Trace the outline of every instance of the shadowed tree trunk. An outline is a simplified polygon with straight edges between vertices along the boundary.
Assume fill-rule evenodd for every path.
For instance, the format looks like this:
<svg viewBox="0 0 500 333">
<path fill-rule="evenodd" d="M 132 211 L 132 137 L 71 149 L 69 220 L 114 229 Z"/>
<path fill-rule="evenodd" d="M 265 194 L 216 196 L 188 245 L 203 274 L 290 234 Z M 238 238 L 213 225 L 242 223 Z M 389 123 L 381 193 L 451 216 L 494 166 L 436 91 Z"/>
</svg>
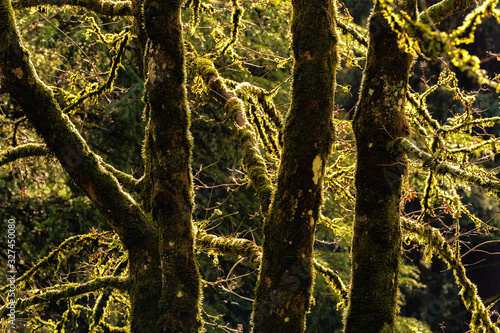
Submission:
<svg viewBox="0 0 500 333">
<path fill-rule="evenodd" d="M 332 146 L 334 136 L 333 117 L 335 78 L 337 62 L 334 1 L 330 0 L 317 0 L 311 1 L 297 0 L 292 2 L 294 12 L 291 29 L 294 59 L 291 108 L 287 114 L 283 137 L 283 150 L 279 171 L 277 187 L 264 228 L 263 255 L 259 278 L 256 290 L 253 317 L 254 332 L 303 332 L 305 328 L 305 315 L 309 308 L 314 281 L 313 258 L 313 248 L 315 228 L 322 199 L 323 180 L 325 168 Z"/>
<path fill-rule="evenodd" d="M 394 332 L 397 303 L 399 263 L 401 251 L 400 207 L 402 181 L 407 171 L 404 155 L 390 152 L 387 148 L 387 144 L 399 137 L 407 137 L 409 129 L 404 112 L 405 97 L 410 67 L 413 61 L 413 57 L 398 47 L 398 37 L 396 32 L 392 31 L 383 15 L 378 2 L 369 21 L 370 39 L 366 66 L 364 73 L 359 103 L 354 116 L 353 125 L 357 147 L 357 163 L 355 183 L 356 189 L 356 200 L 354 230 L 352 248 L 351 283 L 349 305 L 346 315 L 345 333 Z M 399 1 L 399 8 L 407 12 L 412 18 L 416 18 L 416 2 L 412 0 Z"/>
<path fill-rule="evenodd" d="M 203 325 L 199 314 L 201 293 L 200 278 L 194 254 L 194 238 L 192 226 L 193 192 L 191 169 L 192 141 L 189 131 L 190 116 L 187 103 L 185 64 L 181 17 L 181 7 L 184 1 L 144 1 L 142 14 L 146 36 L 144 67 L 147 72 L 146 83 L 146 107 L 145 116 L 147 123 L 144 151 L 146 167 L 146 176 L 145 181 L 148 196 L 143 200 L 150 200 L 152 216 L 158 227 L 162 291 L 159 303 L 161 316 L 159 330 L 163 332 L 198 332 Z"/>
</svg>

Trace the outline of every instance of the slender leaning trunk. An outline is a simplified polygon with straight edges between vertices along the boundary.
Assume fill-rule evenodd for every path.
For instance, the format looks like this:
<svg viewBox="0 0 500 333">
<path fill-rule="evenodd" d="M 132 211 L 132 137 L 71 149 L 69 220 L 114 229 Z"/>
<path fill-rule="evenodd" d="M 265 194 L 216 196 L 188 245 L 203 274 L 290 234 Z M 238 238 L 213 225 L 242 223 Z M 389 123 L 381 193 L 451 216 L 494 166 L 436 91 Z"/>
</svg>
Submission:
<svg viewBox="0 0 500 333">
<path fill-rule="evenodd" d="M 279 170 L 277 187 L 267 220 L 264 226 L 263 257 L 257 286 L 253 314 L 253 332 L 303 332 L 305 328 L 305 316 L 310 306 L 314 280 L 313 257 L 313 248 L 315 228 L 322 200 L 323 179 L 326 164 L 331 150 L 334 137 L 333 117 L 335 78 L 337 63 L 335 9 L 333 0 L 293 0 L 292 47 L 294 59 L 291 107 L 287 115 L 283 136 L 283 151 Z"/>
<path fill-rule="evenodd" d="M 344 332 L 349 333 L 384 332 L 393 332 L 396 316 L 399 266 L 401 251 L 400 206 L 402 180 L 407 172 L 404 155 L 393 153 L 387 149 L 388 143 L 399 137 L 407 136 L 409 130 L 404 111 L 405 97 L 410 67 L 413 61 L 413 57 L 398 47 L 398 36 L 389 26 L 381 11 L 380 7 L 377 3 L 369 21 L 370 38 L 367 61 L 364 73 L 359 103 L 353 121 L 353 127 L 357 143 L 356 194 L 355 217 L 351 259 L 351 283 L 349 305 L 346 315 Z M 398 4 L 400 8 L 414 18 L 416 17 L 416 1 L 406 0 Z"/>
</svg>

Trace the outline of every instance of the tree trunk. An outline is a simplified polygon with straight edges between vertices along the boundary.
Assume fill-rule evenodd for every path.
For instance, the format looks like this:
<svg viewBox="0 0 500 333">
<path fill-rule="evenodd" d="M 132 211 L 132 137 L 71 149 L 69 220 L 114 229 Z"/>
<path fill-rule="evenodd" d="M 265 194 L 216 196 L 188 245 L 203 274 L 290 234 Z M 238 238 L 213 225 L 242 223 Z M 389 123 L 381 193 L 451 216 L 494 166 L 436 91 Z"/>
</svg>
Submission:
<svg viewBox="0 0 500 333">
<path fill-rule="evenodd" d="M 143 5 L 143 20 L 146 36 L 144 67 L 147 72 L 146 85 L 146 117 L 147 124 L 144 151 L 147 193 L 144 199 L 151 210 L 153 220 L 158 225 L 160 263 L 162 292 L 159 296 L 159 326 L 157 332 L 199 332 L 202 327 L 200 312 L 201 287 L 199 274 L 194 254 L 194 238 L 192 226 L 193 192 L 191 169 L 192 140 L 189 131 L 190 116 L 187 102 L 185 64 L 181 17 L 181 7 L 184 1 L 145 1 Z"/>
<path fill-rule="evenodd" d="M 313 257 L 313 248 L 315 227 L 322 201 L 323 180 L 325 168 L 332 146 L 334 136 L 333 119 L 335 80 L 337 61 L 335 21 L 335 9 L 333 0 L 294 0 L 293 4 L 292 37 L 292 48 L 295 60 L 293 70 L 292 99 L 291 107 L 287 115 L 283 139 L 284 143 L 278 178 L 277 188 L 264 229 L 263 254 L 259 279 L 257 284 L 253 314 L 253 332 L 303 332 L 305 328 L 305 314 L 309 310 L 314 280 Z"/>
<path fill-rule="evenodd" d="M 345 333 L 386 332 L 393 332 L 397 308 L 399 262 L 401 253 L 400 207 L 402 181 L 407 171 L 404 155 L 388 151 L 387 144 L 399 137 L 407 137 L 409 129 L 404 112 L 405 97 L 410 67 L 414 58 L 398 47 L 398 35 L 392 31 L 382 13 L 377 3 L 369 22 L 370 37 L 367 61 L 364 73 L 359 103 L 353 121 L 353 128 L 357 143 L 356 198 L 355 217 L 351 259 L 351 283 L 349 305 L 346 315 Z M 399 7 L 414 18 L 416 17 L 416 1 L 407 0 Z"/>
</svg>

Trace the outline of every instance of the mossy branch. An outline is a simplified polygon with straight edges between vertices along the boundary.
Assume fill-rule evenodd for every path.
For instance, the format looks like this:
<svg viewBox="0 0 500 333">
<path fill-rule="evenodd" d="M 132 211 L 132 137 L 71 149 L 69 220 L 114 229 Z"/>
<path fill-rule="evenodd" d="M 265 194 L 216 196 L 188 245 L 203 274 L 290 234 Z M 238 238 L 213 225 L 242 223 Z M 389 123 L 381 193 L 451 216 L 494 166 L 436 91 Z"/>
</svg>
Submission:
<svg viewBox="0 0 500 333">
<path fill-rule="evenodd" d="M 31 292 L 33 296 L 17 300 L 15 304 L 16 311 L 22 312 L 32 306 L 50 301 L 57 301 L 63 299 L 77 296 L 97 291 L 104 288 L 112 288 L 124 291 L 128 288 L 128 277 L 121 277 L 108 276 L 104 277 L 99 277 L 82 284 L 75 283 L 71 283 L 60 285 L 56 285 L 45 291 Z M 0 316 L 5 317 L 9 311 L 8 302 L 0 308 Z"/>
<path fill-rule="evenodd" d="M 314 258 L 314 265 L 316 272 L 321 274 L 325 279 L 329 286 L 340 296 L 340 300 L 337 305 L 337 309 L 342 309 L 347 306 L 348 298 L 348 291 L 343 282 L 338 274 L 337 274 L 331 269 L 325 266 L 320 263 Z"/>
<path fill-rule="evenodd" d="M 101 160 L 90 148 L 68 117 L 62 111 L 54 96 L 53 92 L 38 76 L 26 48 L 22 44 L 20 34 L 17 28 L 14 13 L 10 0 L 0 0 L 0 75 L 2 79 L 2 86 L 20 106 L 35 129 L 43 138 L 48 147 L 71 177 L 83 190 L 119 235 L 127 247 L 148 247 L 152 245 L 146 240 L 154 231 L 143 211 L 130 195 L 124 192 L 115 177 L 111 176 L 100 164 Z"/>
<path fill-rule="evenodd" d="M 232 0 L 232 5 L 233 9 L 232 14 L 232 31 L 231 38 L 221 51 L 221 55 L 225 53 L 229 47 L 233 46 L 236 42 L 238 37 L 238 34 L 241 28 L 241 21 L 244 11 L 237 0 Z"/>
<path fill-rule="evenodd" d="M 193 61 L 191 68 L 194 73 L 202 77 L 212 97 L 225 107 L 226 113 L 235 119 L 236 135 L 244 150 L 243 165 L 257 193 L 262 213 L 266 214 L 270 206 L 273 189 L 265 161 L 260 153 L 257 138 L 254 130 L 247 120 L 245 106 L 244 102 L 227 89 L 226 85 L 211 61 L 205 58 L 198 58 Z"/>
<path fill-rule="evenodd" d="M 283 119 L 280 113 L 276 108 L 272 99 L 277 93 L 281 87 L 283 83 L 282 83 L 270 91 L 256 86 L 246 82 L 236 84 L 233 80 L 230 84 L 234 84 L 234 92 L 236 96 L 246 101 L 250 100 L 253 104 L 258 105 L 263 112 L 271 121 L 277 130 L 281 131 L 283 127 Z"/>
<path fill-rule="evenodd" d="M 14 124 L 14 128 L 12 134 L 6 139 L 12 138 L 13 145 L 14 147 L 18 146 L 17 138 L 17 134 L 19 127 L 23 122 L 27 120 L 28 119 L 24 116 L 20 118 L 15 120 L 13 124 Z M 1 88 L 0 86 L 0 90 L 1 92 Z"/>
<path fill-rule="evenodd" d="M 30 144 L 26 144 L 12 148 L 8 148 L 0 153 L 0 166 L 10 163 L 22 158 L 50 155 L 50 151 L 45 144 L 36 144 L 32 143 Z"/>
<path fill-rule="evenodd" d="M 470 120 L 458 123 L 457 125 L 446 125 L 441 128 L 442 132 L 454 133 L 458 133 L 460 129 L 467 128 L 471 128 L 475 126 L 491 127 L 495 125 L 496 124 L 500 123 L 500 117 L 496 116 L 498 117 L 492 117 L 477 119 Z"/>
<path fill-rule="evenodd" d="M 123 187 L 125 189 L 129 192 L 134 192 L 138 193 L 140 192 L 139 187 L 139 180 L 130 175 L 115 168 L 111 165 L 104 162 L 104 166 L 107 170 L 113 174 L 118 181 Z"/>
<path fill-rule="evenodd" d="M 468 8 L 472 1 L 468 0 L 443 0 L 438 3 L 430 7 L 423 11 L 419 15 L 418 20 L 423 23 L 428 23 L 437 24 L 452 14 L 464 11 Z"/>
<path fill-rule="evenodd" d="M 48 255 L 41 259 L 27 271 L 22 275 L 16 279 L 16 283 L 22 287 L 26 281 L 28 281 L 40 268 L 48 266 L 55 263 L 57 264 L 62 253 L 71 249 L 84 246 L 87 244 L 91 244 L 96 242 L 103 237 L 112 237 L 113 232 L 104 232 L 102 233 L 92 233 L 80 235 L 73 236 L 66 239 L 56 248 L 51 251 Z M 0 288 L 0 293 L 2 293 L 9 289 L 9 285 L 8 284 Z"/>
<path fill-rule="evenodd" d="M 102 322 L 99 326 L 100 330 L 104 333 L 130 333 L 130 330 L 124 327 L 119 327 L 113 326 L 105 322 Z"/>
<path fill-rule="evenodd" d="M 495 195 L 497 199 L 500 199 L 500 181 L 490 176 L 470 172 L 463 170 L 458 167 L 436 158 L 430 154 L 421 150 L 410 141 L 404 138 L 400 138 L 390 143 L 393 149 L 400 149 L 409 154 L 412 154 L 421 160 L 422 160 L 424 166 L 431 168 L 436 174 L 449 175 L 452 177 L 468 182 L 491 192 Z"/>
<path fill-rule="evenodd" d="M 253 241 L 245 239 L 230 237 L 222 237 L 206 233 L 204 230 L 199 230 L 196 235 L 196 246 L 203 248 L 208 248 L 225 255 L 238 255 L 246 258 L 255 265 L 259 266 L 262 254 L 260 247 L 256 245 Z"/>
<path fill-rule="evenodd" d="M 350 24 L 346 23 L 341 20 L 337 20 L 337 27 L 342 30 L 343 33 L 347 33 L 351 35 L 355 41 L 356 40 L 361 46 L 368 47 L 368 38 L 364 36 L 359 32 Z"/>
<path fill-rule="evenodd" d="M 410 89 L 408 89 L 406 94 L 406 98 L 410 105 L 412 105 L 420 116 L 421 116 L 432 129 L 437 130 L 441 127 L 435 119 L 433 119 L 429 112 L 425 103 L 425 100 L 428 94 L 438 88 L 438 85 L 436 85 L 426 91 L 429 92 L 425 95 L 419 96 L 410 92 Z"/>
<path fill-rule="evenodd" d="M 409 219 L 402 218 L 401 223 L 402 227 L 420 242 L 426 244 L 431 252 L 436 254 L 447 263 L 448 267 L 452 270 L 458 284 L 461 288 L 460 293 L 463 303 L 468 311 L 470 311 L 472 315 L 470 326 L 472 332 L 478 332 L 482 330 L 487 333 L 500 333 L 500 329 L 491 320 L 489 314 L 478 294 L 476 286 L 467 278 L 465 268 L 461 262 L 460 257 L 456 256 L 453 250 L 440 233 L 438 229 L 429 226 L 423 225 Z"/>
<path fill-rule="evenodd" d="M 257 266 L 260 266 L 262 254 L 261 247 L 257 245 L 251 240 L 238 238 L 218 236 L 206 233 L 204 230 L 198 230 L 196 237 L 196 245 L 200 248 L 209 248 L 223 255 L 238 255 L 247 258 L 252 263 Z M 323 265 L 314 258 L 314 265 L 316 272 L 322 275 L 330 286 L 340 297 L 339 307 L 343 307 L 347 303 L 348 292 L 340 276 L 331 269 Z"/>
<path fill-rule="evenodd" d="M 94 0 L 21 0 L 19 1 L 12 1 L 12 5 L 16 11 L 27 8 L 42 6 L 55 6 L 59 7 L 68 6 L 80 7 L 101 15 L 116 17 L 119 16 L 132 16 L 131 1 Z"/>
<path fill-rule="evenodd" d="M 96 98 L 102 95 L 103 93 L 112 91 L 114 82 L 118 74 L 118 70 L 121 65 L 121 59 L 124 53 L 126 45 L 128 44 L 130 38 L 130 34 L 127 29 L 123 36 L 115 55 L 113 56 L 112 61 L 112 65 L 107 79 L 105 83 L 98 87 L 94 87 L 94 84 L 88 88 L 78 94 L 75 101 L 63 109 L 63 113 L 68 113 L 70 112 L 85 101 L 91 98 Z"/>
</svg>

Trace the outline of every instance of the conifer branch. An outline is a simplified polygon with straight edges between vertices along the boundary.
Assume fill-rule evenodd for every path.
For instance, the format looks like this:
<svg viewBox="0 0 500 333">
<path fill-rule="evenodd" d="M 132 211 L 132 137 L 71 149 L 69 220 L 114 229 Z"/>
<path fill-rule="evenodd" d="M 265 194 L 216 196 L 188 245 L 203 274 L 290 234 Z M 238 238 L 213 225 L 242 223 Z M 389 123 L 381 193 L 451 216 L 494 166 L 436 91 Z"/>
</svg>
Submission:
<svg viewBox="0 0 500 333">
<path fill-rule="evenodd" d="M 45 144 L 37 144 L 32 143 L 6 149 L 0 153 L 0 166 L 10 163 L 22 158 L 50 155 L 50 151 Z"/>
<path fill-rule="evenodd" d="M 471 321 L 471 331 L 476 332 L 483 330 L 487 333 L 500 333 L 500 329 L 491 321 L 488 311 L 478 294 L 476 286 L 472 283 L 466 275 L 466 271 L 459 257 L 455 255 L 451 247 L 440 233 L 438 229 L 429 226 L 423 225 L 406 218 L 401 218 L 402 227 L 420 242 L 426 244 L 430 251 L 436 254 L 447 263 L 448 267 L 452 270 L 458 284 L 461 288 L 460 293 L 463 303 L 467 310 L 471 312 L 472 316 Z"/>
<path fill-rule="evenodd" d="M 131 1 L 96 0 L 20 0 L 12 2 L 13 8 L 16 10 L 40 6 L 55 6 L 59 7 L 68 6 L 80 7 L 101 15 L 116 17 L 119 16 L 132 16 Z"/>
</svg>

